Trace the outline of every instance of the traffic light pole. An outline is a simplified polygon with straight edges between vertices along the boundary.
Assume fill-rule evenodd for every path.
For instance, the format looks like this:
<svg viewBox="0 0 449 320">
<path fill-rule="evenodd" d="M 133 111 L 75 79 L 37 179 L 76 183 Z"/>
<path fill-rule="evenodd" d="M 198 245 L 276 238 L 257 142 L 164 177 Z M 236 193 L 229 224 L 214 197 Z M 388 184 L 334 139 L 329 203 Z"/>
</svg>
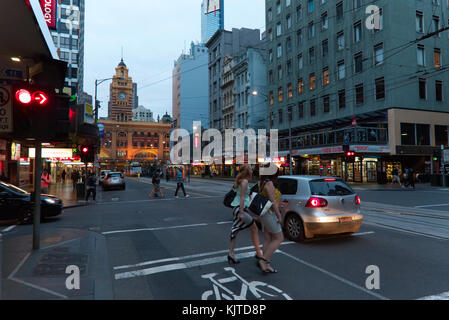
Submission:
<svg viewBox="0 0 449 320">
<path fill-rule="evenodd" d="M 42 164 L 42 142 L 38 139 L 35 143 L 35 178 L 34 185 L 35 183 L 34 192 L 34 197 L 33 201 L 34 205 L 33 216 L 33 250 L 40 250 L 40 232 L 41 210 L 41 186 Z"/>
</svg>

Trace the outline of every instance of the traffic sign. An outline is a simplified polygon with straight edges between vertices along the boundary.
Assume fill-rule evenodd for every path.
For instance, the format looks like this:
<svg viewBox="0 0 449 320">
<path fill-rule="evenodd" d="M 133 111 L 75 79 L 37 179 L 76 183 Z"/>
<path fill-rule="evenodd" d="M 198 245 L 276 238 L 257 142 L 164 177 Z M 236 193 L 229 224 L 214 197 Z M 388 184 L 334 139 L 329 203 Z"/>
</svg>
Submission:
<svg viewBox="0 0 449 320">
<path fill-rule="evenodd" d="M 12 112 L 11 91 L 9 86 L 0 86 L 0 133 L 11 133 L 13 130 Z"/>
<path fill-rule="evenodd" d="M 449 165 L 449 149 L 446 149 L 442 151 L 443 155 L 443 161 L 444 163 L 448 163 Z"/>
</svg>

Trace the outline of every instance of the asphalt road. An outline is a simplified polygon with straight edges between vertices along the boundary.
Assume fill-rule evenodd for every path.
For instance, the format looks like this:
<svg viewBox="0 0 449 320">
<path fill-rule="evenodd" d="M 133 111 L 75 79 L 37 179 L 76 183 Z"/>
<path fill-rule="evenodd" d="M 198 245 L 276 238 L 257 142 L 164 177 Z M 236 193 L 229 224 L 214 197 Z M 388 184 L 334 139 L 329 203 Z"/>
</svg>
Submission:
<svg viewBox="0 0 449 320">
<path fill-rule="evenodd" d="M 242 299 L 294 299 L 418 299 L 431 296 L 435 299 L 448 298 L 449 288 L 449 213 L 436 206 L 433 211 L 415 207 L 437 201 L 443 202 L 448 193 L 381 191 L 357 190 L 368 206 L 364 208 L 365 222 L 358 233 L 350 237 L 336 237 L 311 241 L 299 244 L 285 241 L 272 259 L 272 264 L 279 272 L 275 274 L 264 275 L 257 267 L 249 231 L 242 232 L 237 239 L 237 257 L 242 262 L 237 265 L 229 265 L 226 260 L 231 220 L 231 210 L 222 205 L 222 197 L 232 184 L 225 181 L 193 180 L 186 187 L 191 198 L 174 198 L 174 182 L 164 183 L 164 198 L 148 199 L 148 194 L 151 189 L 150 181 L 145 179 L 138 181 L 128 179 L 126 191 L 99 192 L 97 204 L 66 210 L 61 218 L 43 224 L 43 228 L 60 228 L 89 230 L 97 233 L 106 239 L 107 259 L 112 276 L 113 297 L 117 299 L 196 300 L 232 297 Z M 376 266 L 380 273 L 380 289 L 368 289 L 366 285 L 367 279 L 371 274 L 366 272 L 369 266 Z M 15 232 L 31 232 L 31 226 L 19 226 Z"/>
</svg>

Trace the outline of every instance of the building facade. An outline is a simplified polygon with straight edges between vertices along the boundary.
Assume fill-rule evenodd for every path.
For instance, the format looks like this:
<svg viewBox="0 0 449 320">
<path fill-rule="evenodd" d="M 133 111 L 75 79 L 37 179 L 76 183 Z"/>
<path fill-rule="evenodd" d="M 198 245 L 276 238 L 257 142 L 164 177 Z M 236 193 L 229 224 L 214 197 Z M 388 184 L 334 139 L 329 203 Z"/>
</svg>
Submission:
<svg viewBox="0 0 449 320">
<path fill-rule="evenodd" d="M 201 121 L 203 127 L 207 128 L 208 120 L 208 62 L 208 52 L 207 47 L 203 44 L 195 44 L 192 41 L 189 54 L 182 54 L 174 64 L 173 75 L 172 107 L 173 121 L 173 128 L 182 128 L 192 133 L 193 121 Z"/>
<path fill-rule="evenodd" d="M 122 59 L 116 68 L 116 72 L 114 76 L 110 85 L 110 97 L 108 115 L 109 119 L 117 121 L 131 121 L 133 117 L 132 109 L 134 100 L 133 93 L 134 92 L 132 79 L 129 75 L 129 71 L 126 65 Z"/>
<path fill-rule="evenodd" d="M 47 21 L 54 43 L 57 48 L 60 59 L 68 63 L 68 68 L 64 86 L 72 88 L 72 94 L 76 94 L 80 96 L 84 89 L 83 83 L 84 81 L 84 43 L 85 21 L 85 0 L 50 0 L 48 1 L 40 1 L 43 10 L 51 9 L 50 14 L 54 20 L 52 21 Z"/>
<path fill-rule="evenodd" d="M 432 160 L 432 152 L 443 144 L 447 145 L 447 122 L 435 121 L 434 117 L 446 120 L 447 115 L 449 74 L 443 64 L 449 51 L 448 31 L 420 40 L 424 35 L 442 28 L 445 22 L 448 3 L 443 1 L 381 1 L 345 0 L 341 1 L 311 0 L 298 1 L 290 0 L 266 0 L 266 21 L 268 58 L 267 65 L 267 94 L 269 102 L 270 125 L 279 129 L 281 155 L 292 155 L 296 173 L 338 175 L 355 182 L 385 182 L 392 179 L 391 172 L 394 166 L 402 170 L 410 166 L 423 175 L 438 172 L 440 164 Z M 348 145 L 356 154 L 355 161 L 349 163 L 345 157 L 343 145 Z M 375 5 L 379 8 L 375 16 L 375 25 L 369 22 L 374 19 L 365 13 L 368 5 Z M 406 116 L 408 111 L 418 117 L 412 118 Z"/>
<path fill-rule="evenodd" d="M 201 42 L 206 43 L 214 35 L 216 31 L 224 29 L 224 0 L 203 0 L 201 7 Z"/>
<path fill-rule="evenodd" d="M 254 130 L 266 128 L 268 124 L 266 111 L 267 107 L 267 102 L 261 91 L 266 91 L 266 50 L 264 49 L 265 43 L 261 41 L 261 45 L 262 49 L 256 48 L 249 48 L 241 55 L 234 58 L 234 65 L 232 70 L 234 81 L 234 92 L 235 128 L 246 129 L 254 129 Z"/>
<path fill-rule="evenodd" d="M 101 141 L 101 149 L 99 159 L 101 169 L 120 170 L 130 171 L 129 170 L 132 163 L 139 163 L 144 168 L 156 164 L 164 164 L 169 160 L 170 154 L 169 144 L 170 140 L 170 133 L 171 123 L 165 123 L 145 122 L 131 121 L 125 122 L 113 120 L 103 120 L 99 121 L 104 125 L 104 137 Z"/>
<path fill-rule="evenodd" d="M 209 71 L 208 83 L 209 87 L 209 127 L 223 131 L 225 127 L 224 124 L 223 105 L 223 96 L 224 68 L 225 58 L 233 58 L 242 55 L 250 47 L 257 47 L 260 43 L 260 30 L 256 29 L 250 29 L 242 28 L 240 29 L 232 29 L 232 31 L 222 30 L 217 31 L 213 36 L 206 44 L 209 51 L 208 65 Z"/>
<path fill-rule="evenodd" d="M 140 106 L 139 107 L 132 110 L 133 116 L 132 120 L 134 121 L 143 122 L 155 122 L 154 118 L 153 117 L 153 112 L 149 109 L 144 108 L 146 107 Z"/>
</svg>

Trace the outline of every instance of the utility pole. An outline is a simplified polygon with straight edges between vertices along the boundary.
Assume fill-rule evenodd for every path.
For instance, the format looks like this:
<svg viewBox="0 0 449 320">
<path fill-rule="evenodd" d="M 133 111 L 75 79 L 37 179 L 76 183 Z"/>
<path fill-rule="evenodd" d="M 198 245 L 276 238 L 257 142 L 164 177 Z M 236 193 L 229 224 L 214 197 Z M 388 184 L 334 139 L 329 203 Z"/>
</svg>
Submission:
<svg viewBox="0 0 449 320">
<path fill-rule="evenodd" d="M 33 250 L 40 250 L 40 232 L 41 210 L 41 186 L 42 164 L 42 143 L 38 138 L 35 143 L 35 163 L 34 196 L 33 203 L 34 201 L 33 220 Z"/>
<path fill-rule="evenodd" d="M 293 165 L 292 146 L 292 130 L 291 126 L 292 116 L 292 110 L 290 107 L 288 110 L 289 128 L 289 153 L 290 157 L 289 166 L 290 175 L 293 175 Z"/>
</svg>

